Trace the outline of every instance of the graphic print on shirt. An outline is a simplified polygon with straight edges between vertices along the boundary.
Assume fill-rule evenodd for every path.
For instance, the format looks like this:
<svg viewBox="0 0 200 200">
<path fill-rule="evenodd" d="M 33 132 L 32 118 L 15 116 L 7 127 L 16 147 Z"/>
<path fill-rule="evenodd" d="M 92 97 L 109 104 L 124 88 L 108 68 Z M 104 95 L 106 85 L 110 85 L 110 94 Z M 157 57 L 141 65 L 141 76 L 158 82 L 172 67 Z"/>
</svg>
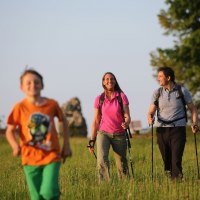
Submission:
<svg viewBox="0 0 200 200">
<path fill-rule="evenodd" d="M 51 143 L 50 141 L 46 141 L 46 136 L 49 131 L 50 125 L 50 121 L 48 116 L 40 113 L 36 113 L 32 114 L 28 123 L 29 133 L 31 134 L 32 138 L 32 139 L 29 143 L 29 145 L 34 146 L 35 146 L 42 149 L 47 150 L 47 151 L 51 149 Z"/>
</svg>

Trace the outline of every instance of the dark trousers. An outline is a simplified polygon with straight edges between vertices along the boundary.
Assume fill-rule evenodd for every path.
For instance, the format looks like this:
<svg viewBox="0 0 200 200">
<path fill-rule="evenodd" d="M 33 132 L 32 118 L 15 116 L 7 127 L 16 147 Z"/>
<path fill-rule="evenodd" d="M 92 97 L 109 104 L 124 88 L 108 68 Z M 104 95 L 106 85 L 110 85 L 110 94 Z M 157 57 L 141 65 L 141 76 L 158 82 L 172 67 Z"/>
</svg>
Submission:
<svg viewBox="0 0 200 200">
<path fill-rule="evenodd" d="M 178 178 L 183 176 L 182 173 L 182 158 L 186 141 L 186 129 L 183 125 L 183 127 L 157 127 L 156 131 L 157 135 L 157 141 L 164 163 L 164 167 L 165 171 L 170 171 L 172 178 Z"/>
</svg>

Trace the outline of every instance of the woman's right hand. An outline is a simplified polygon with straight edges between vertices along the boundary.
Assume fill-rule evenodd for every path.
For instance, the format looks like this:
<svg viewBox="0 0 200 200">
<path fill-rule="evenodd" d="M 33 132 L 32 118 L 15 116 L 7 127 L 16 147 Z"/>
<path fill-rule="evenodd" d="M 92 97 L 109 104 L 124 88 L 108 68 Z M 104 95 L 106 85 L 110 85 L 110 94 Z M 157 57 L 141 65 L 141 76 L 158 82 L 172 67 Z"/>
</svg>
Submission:
<svg viewBox="0 0 200 200">
<path fill-rule="evenodd" d="M 87 146 L 91 154 L 92 153 L 94 152 L 94 148 L 95 142 L 97 140 L 93 139 L 95 140 L 91 139 L 88 144 Z"/>
</svg>

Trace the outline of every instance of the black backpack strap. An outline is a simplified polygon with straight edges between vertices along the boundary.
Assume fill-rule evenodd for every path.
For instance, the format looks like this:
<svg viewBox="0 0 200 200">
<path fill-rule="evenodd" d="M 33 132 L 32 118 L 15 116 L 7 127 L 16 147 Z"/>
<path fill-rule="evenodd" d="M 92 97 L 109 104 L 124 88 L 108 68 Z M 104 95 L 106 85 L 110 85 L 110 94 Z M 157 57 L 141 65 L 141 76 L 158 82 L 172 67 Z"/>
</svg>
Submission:
<svg viewBox="0 0 200 200">
<path fill-rule="evenodd" d="M 118 92 L 118 96 L 117 97 L 121 110 L 121 112 L 124 119 L 124 113 L 123 104 L 121 96 L 121 92 Z"/>
<path fill-rule="evenodd" d="M 155 98 L 154 104 L 157 108 L 158 110 L 159 108 L 159 98 L 162 92 L 163 88 L 161 87 L 159 88 L 158 89 L 156 95 L 156 100 Z"/>
<path fill-rule="evenodd" d="M 180 99 L 181 98 L 184 108 L 185 115 L 186 121 L 187 123 L 188 119 L 187 121 L 187 115 L 186 102 L 184 98 L 184 95 L 183 94 L 181 85 L 177 84 L 176 84 L 179 95 Z"/>
<path fill-rule="evenodd" d="M 103 93 L 100 95 L 99 104 L 100 105 L 99 108 L 100 115 L 102 115 L 102 106 L 104 101 L 105 93 Z"/>
<path fill-rule="evenodd" d="M 178 98 L 182 98 L 184 101 L 184 105 L 185 103 L 184 97 L 181 87 L 181 85 L 177 84 L 176 85 L 178 92 Z"/>
</svg>

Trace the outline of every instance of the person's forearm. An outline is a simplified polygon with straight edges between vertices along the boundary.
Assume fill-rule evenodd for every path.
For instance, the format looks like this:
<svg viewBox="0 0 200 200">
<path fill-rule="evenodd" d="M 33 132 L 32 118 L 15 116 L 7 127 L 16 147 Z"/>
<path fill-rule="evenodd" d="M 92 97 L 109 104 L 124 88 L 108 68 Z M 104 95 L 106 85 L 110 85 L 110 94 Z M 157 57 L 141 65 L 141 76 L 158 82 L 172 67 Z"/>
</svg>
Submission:
<svg viewBox="0 0 200 200">
<path fill-rule="evenodd" d="M 70 136 L 69 131 L 69 129 L 67 124 L 68 123 L 64 124 L 63 133 L 64 144 L 69 145 L 70 142 L 69 141 Z"/>
<path fill-rule="evenodd" d="M 19 145 L 16 138 L 15 133 L 15 131 L 14 130 L 10 131 L 12 130 L 7 130 L 6 133 L 6 137 L 8 142 L 12 148 L 13 149 L 17 148 L 18 146 L 19 148 Z"/>
<path fill-rule="evenodd" d="M 198 115 L 196 107 L 193 105 L 191 107 L 192 118 L 192 122 L 194 125 L 198 125 Z"/>
<path fill-rule="evenodd" d="M 67 121 L 65 119 L 61 122 L 60 123 L 60 131 L 62 135 L 63 139 L 63 145 L 65 146 L 70 144 L 69 139 L 70 137 L 68 125 Z"/>
<path fill-rule="evenodd" d="M 91 136 L 91 140 L 95 140 L 97 135 L 97 133 L 98 127 L 97 129 L 98 125 L 94 122 L 92 126 Z"/>
<path fill-rule="evenodd" d="M 192 122 L 194 125 L 198 125 L 198 117 L 197 112 L 193 112 L 192 117 Z"/>
<path fill-rule="evenodd" d="M 92 132 L 91 136 L 91 140 L 96 140 L 97 132 L 96 130 L 96 132 Z"/>
</svg>

